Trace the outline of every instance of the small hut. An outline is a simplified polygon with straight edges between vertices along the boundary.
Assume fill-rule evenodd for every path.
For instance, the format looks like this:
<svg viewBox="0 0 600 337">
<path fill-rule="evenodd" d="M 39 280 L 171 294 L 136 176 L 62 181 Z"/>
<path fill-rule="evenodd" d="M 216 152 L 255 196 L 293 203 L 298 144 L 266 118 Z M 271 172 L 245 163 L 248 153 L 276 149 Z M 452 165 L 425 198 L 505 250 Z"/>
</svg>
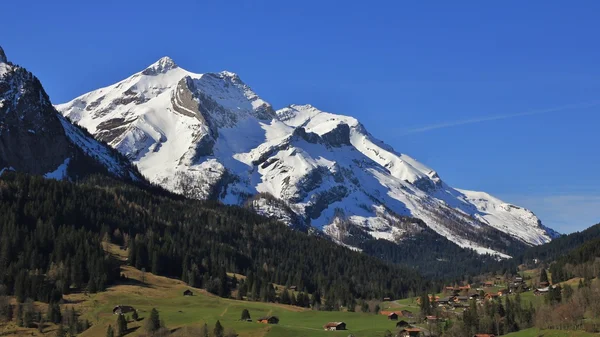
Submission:
<svg viewBox="0 0 600 337">
<path fill-rule="evenodd" d="M 257 319 L 258 324 L 259 323 L 266 324 L 278 324 L 279 322 L 279 318 L 275 316 L 264 316 L 266 317 L 261 317 Z"/>
<path fill-rule="evenodd" d="M 324 330 L 329 331 L 342 330 L 346 330 L 346 324 L 343 322 L 329 322 L 323 326 Z"/>
</svg>

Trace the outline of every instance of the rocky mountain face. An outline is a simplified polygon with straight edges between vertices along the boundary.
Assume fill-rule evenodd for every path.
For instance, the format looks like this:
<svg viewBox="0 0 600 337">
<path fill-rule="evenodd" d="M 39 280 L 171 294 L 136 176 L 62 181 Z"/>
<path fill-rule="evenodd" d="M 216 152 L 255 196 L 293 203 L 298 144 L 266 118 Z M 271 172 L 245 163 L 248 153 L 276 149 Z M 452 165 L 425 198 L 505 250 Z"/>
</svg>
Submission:
<svg viewBox="0 0 600 337">
<path fill-rule="evenodd" d="M 134 167 L 114 150 L 102 144 L 78 127 L 73 125 L 56 111 L 38 79 L 24 68 L 9 62 L 2 48 L 0 46 L 0 171 L 13 170 L 35 174 L 57 179 L 72 178 L 94 172 L 107 172 L 120 178 L 129 179 L 143 179 Z"/>
<path fill-rule="evenodd" d="M 85 128 L 98 139 L 106 142 L 131 160 L 149 180 L 169 190 L 199 199 L 214 198 L 229 204 L 245 205 L 262 214 L 274 216 L 294 227 L 321 231 L 340 243 L 359 249 L 361 240 L 376 238 L 399 243 L 425 230 L 426 226 L 460 246 L 504 257 L 527 245 L 535 245 L 550 241 L 557 234 L 545 228 L 531 211 L 504 202 L 485 193 L 456 189 L 447 185 L 434 170 L 374 138 L 355 118 L 325 112 L 309 105 L 292 105 L 276 111 L 247 86 L 237 75 L 229 72 L 198 74 L 186 71 L 165 57 L 140 72 L 113 85 L 90 92 L 56 107 L 66 117 Z"/>
</svg>

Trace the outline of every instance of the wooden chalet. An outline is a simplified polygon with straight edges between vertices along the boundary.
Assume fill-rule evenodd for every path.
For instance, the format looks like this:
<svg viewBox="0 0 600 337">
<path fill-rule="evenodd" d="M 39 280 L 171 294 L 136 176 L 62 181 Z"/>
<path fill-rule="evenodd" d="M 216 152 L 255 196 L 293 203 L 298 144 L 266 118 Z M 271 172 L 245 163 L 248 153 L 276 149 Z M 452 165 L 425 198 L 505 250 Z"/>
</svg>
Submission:
<svg viewBox="0 0 600 337">
<path fill-rule="evenodd" d="M 414 318 L 414 314 L 411 312 L 407 310 L 401 310 L 401 314 L 403 315 L 399 315 L 407 318 Z"/>
<path fill-rule="evenodd" d="M 118 315 L 123 315 L 128 313 L 132 313 L 136 311 L 134 307 L 130 306 L 118 305 L 113 308 L 113 314 Z"/>
<path fill-rule="evenodd" d="M 469 296 L 456 296 L 454 301 L 458 303 L 464 303 L 469 301 Z"/>
<path fill-rule="evenodd" d="M 492 287 L 494 286 L 494 282 L 491 282 L 487 281 L 489 282 L 484 282 L 483 285 L 485 287 Z"/>
<path fill-rule="evenodd" d="M 183 293 L 183 296 L 193 296 L 193 292 L 192 291 L 188 289 L 189 290 L 185 290 Z"/>
<path fill-rule="evenodd" d="M 473 335 L 473 337 L 495 337 L 495 335 L 493 334 L 477 334 Z"/>
<path fill-rule="evenodd" d="M 297 291 L 297 286 L 291 286 L 290 285 L 289 290 L 293 291 Z"/>
<path fill-rule="evenodd" d="M 417 337 L 421 335 L 421 329 L 417 328 L 404 328 L 400 330 L 398 336 L 401 337 Z"/>
<path fill-rule="evenodd" d="M 437 300 L 437 303 L 440 305 L 445 305 L 449 304 L 453 302 L 455 302 L 456 298 L 455 296 L 446 296 L 448 297 L 444 297 Z"/>
<path fill-rule="evenodd" d="M 534 295 L 537 296 L 539 296 L 547 294 L 549 291 L 549 287 L 544 287 L 546 288 L 539 288 L 534 291 Z"/>
<path fill-rule="evenodd" d="M 404 320 L 400 320 L 400 321 L 396 323 L 396 328 L 403 328 L 410 327 L 410 323 Z"/>
<path fill-rule="evenodd" d="M 543 281 L 545 282 L 540 282 L 540 287 L 545 288 L 543 287 L 547 287 L 549 286 L 549 282 Z"/>
<path fill-rule="evenodd" d="M 345 330 L 346 330 L 346 323 L 342 322 L 329 322 L 323 326 L 324 330 L 328 331 Z"/>
<path fill-rule="evenodd" d="M 498 298 L 500 296 L 496 293 L 487 293 L 485 296 L 485 300 L 493 300 Z"/>
<path fill-rule="evenodd" d="M 259 323 L 266 324 L 278 324 L 279 322 L 279 318 L 275 316 L 264 316 L 266 317 L 261 317 L 257 319 L 258 324 Z"/>
<path fill-rule="evenodd" d="M 387 317 L 390 321 L 391 320 L 397 321 L 399 316 L 398 315 L 397 313 L 393 312 L 389 314 L 388 313 Z"/>
<path fill-rule="evenodd" d="M 498 291 L 498 296 L 505 296 L 509 294 L 511 292 L 507 289 L 502 289 Z"/>
<path fill-rule="evenodd" d="M 391 301 L 391 298 L 389 297 L 385 297 L 384 296 L 383 301 Z"/>
<path fill-rule="evenodd" d="M 429 323 L 437 323 L 442 321 L 444 320 L 436 316 L 426 316 L 426 322 Z"/>
</svg>

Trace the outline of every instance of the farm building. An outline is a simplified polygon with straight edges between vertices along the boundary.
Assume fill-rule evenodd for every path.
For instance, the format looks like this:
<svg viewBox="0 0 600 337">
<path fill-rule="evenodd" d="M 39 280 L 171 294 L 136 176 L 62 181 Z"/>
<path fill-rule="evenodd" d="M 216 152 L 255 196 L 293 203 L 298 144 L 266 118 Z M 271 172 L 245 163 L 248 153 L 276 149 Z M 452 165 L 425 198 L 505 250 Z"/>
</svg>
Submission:
<svg viewBox="0 0 600 337">
<path fill-rule="evenodd" d="M 473 337 L 495 337 L 495 335 L 491 334 L 477 334 L 473 335 Z"/>
<path fill-rule="evenodd" d="M 113 314 L 118 315 L 123 315 L 128 313 L 132 313 L 136 311 L 132 306 L 128 306 L 118 305 L 113 308 Z"/>
<path fill-rule="evenodd" d="M 401 310 L 401 314 L 403 314 L 398 316 L 401 316 L 409 318 L 414 318 L 414 314 L 411 312 L 407 310 Z"/>
<path fill-rule="evenodd" d="M 401 337 L 417 337 L 421 335 L 421 330 L 417 328 L 404 328 L 400 330 L 398 336 Z"/>
<path fill-rule="evenodd" d="M 183 293 L 183 296 L 193 296 L 193 292 L 192 291 L 188 289 L 189 290 L 185 290 Z"/>
<path fill-rule="evenodd" d="M 468 302 L 469 300 L 469 296 L 458 296 L 455 298 L 455 302 Z"/>
<path fill-rule="evenodd" d="M 396 323 L 396 328 L 403 328 L 410 327 L 410 325 L 407 321 L 403 320 L 400 321 Z"/>
<path fill-rule="evenodd" d="M 398 314 L 394 312 L 393 312 L 389 314 L 388 313 L 387 318 L 390 320 L 398 320 Z"/>
<path fill-rule="evenodd" d="M 342 322 L 329 322 L 323 326 L 324 330 L 329 331 L 342 330 L 346 330 L 346 323 Z"/>
<path fill-rule="evenodd" d="M 449 296 L 447 297 L 440 298 L 437 302 L 438 304 L 445 305 L 455 301 L 455 297 L 453 296 Z"/>
<path fill-rule="evenodd" d="M 492 300 L 496 299 L 500 296 L 496 293 L 488 293 L 485 295 L 485 299 L 489 301 Z"/>
<path fill-rule="evenodd" d="M 297 286 L 291 286 L 290 285 L 289 290 L 293 291 L 297 291 Z"/>
<path fill-rule="evenodd" d="M 279 321 L 278 317 L 274 316 L 265 316 L 267 317 L 262 317 L 257 319 L 258 324 L 259 323 L 268 324 L 278 324 L 279 322 Z"/>
</svg>

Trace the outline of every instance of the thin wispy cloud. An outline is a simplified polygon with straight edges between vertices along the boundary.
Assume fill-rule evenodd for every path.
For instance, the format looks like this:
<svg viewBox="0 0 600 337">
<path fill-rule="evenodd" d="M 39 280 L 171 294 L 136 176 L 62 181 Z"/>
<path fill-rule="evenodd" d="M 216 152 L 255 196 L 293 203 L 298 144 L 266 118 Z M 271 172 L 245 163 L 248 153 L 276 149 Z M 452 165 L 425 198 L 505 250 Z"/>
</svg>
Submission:
<svg viewBox="0 0 600 337">
<path fill-rule="evenodd" d="M 534 110 L 525 112 L 482 117 L 462 120 L 439 123 L 407 130 L 402 134 L 404 135 L 425 132 L 440 129 L 471 124 L 500 120 L 519 117 L 549 113 L 577 109 L 586 108 L 600 105 L 600 101 L 596 101 L 594 102 L 578 103 L 551 108 L 538 110 Z"/>
</svg>

